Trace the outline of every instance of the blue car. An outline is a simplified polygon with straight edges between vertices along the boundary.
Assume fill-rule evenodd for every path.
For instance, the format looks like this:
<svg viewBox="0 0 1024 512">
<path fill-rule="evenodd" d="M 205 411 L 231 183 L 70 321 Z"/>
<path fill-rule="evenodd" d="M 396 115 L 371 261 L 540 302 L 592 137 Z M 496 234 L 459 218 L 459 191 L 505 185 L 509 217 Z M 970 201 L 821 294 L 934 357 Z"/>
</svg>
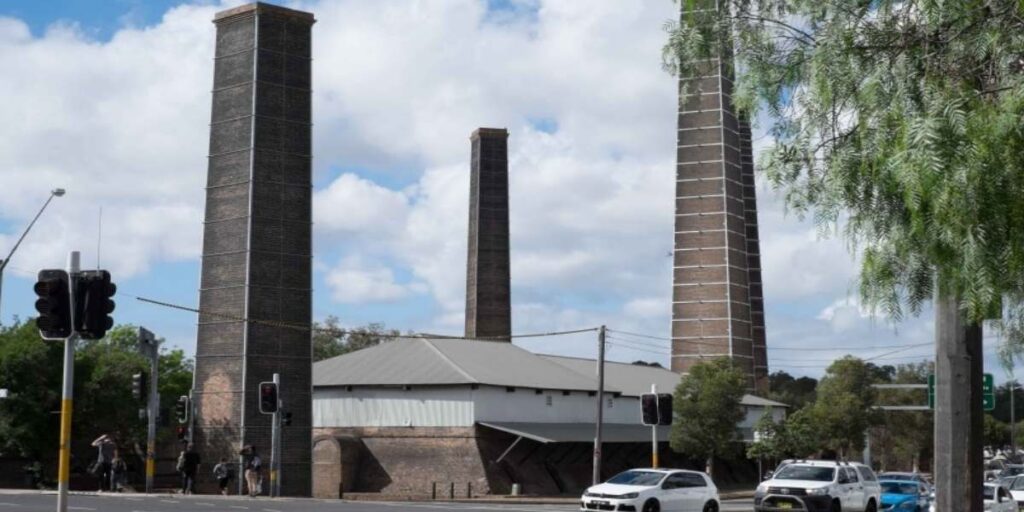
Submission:
<svg viewBox="0 0 1024 512">
<path fill-rule="evenodd" d="M 881 511 L 887 511 L 900 512 L 904 511 L 923 512 L 929 509 L 931 492 L 924 482 L 906 480 L 880 480 L 881 492 Z"/>
</svg>

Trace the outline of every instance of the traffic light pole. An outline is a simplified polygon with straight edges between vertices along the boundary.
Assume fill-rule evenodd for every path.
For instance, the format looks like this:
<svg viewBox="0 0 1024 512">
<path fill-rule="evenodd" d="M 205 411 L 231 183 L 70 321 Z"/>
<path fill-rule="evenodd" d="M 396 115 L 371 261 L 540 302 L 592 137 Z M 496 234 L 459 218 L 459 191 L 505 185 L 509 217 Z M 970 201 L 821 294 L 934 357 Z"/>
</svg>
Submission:
<svg viewBox="0 0 1024 512">
<path fill-rule="evenodd" d="M 597 405 L 595 438 L 593 452 L 593 465 L 592 484 L 597 485 L 602 482 L 601 475 L 602 458 L 603 422 L 604 376 L 605 356 L 605 326 L 599 327 L 598 336 L 597 380 Z"/>
<path fill-rule="evenodd" d="M 75 344 L 79 335 L 74 330 L 65 340 L 60 430 L 58 481 L 58 495 L 57 512 L 67 512 L 70 470 L 70 463 L 73 389 L 74 379 L 74 362 Z M 72 251 L 68 258 L 67 270 L 69 277 L 69 293 L 70 297 L 72 326 L 75 326 L 75 277 L 80 273 L 80 256 L 78 251 Z"/>
<path fill-rule="evenodd" d="M 272 429 L 270 475 L 270 485 L 269 494 L 273 497 L 279 496 L 279 476 L 280 442 L 279 438 L 280 434 L 280 413 L 281 409 L 280 404 L 281 399 L 280 378 L 278 373 L 273 373 L 273 382 L 276 386 L 277 390 L 277 394 L 278 406 L 272 415 Z"/>
<path fill-rule="evenodd" d="M 658 448 L 657 425 L 658 422 L 656 422 L 651 426 L 652 430 L 652 468 L 658 468 Z M 651 394 L 657 396 L 657 385 L 652 383 L 651 388 Z"/>
</svg>

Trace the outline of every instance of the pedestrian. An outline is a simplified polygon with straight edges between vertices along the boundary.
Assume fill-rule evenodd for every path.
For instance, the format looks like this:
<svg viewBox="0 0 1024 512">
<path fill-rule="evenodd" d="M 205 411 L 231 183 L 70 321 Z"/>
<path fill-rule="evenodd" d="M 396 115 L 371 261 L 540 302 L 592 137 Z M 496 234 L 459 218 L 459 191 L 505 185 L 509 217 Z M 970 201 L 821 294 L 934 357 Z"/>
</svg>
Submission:
<svg viewBox="0 0 1024 512">
<path fill-rule="evenodd" d="M 213 473 L 218 482 L 220 488 L 221 494 L 226 496 L 229 494 L 228 487 L 230 482 L 233 478 L 233 472 L 227 458 L 222 457 L 219 462 L 214 468 Z"/>
<path fill-rule="evenodd" d="M 195 479 L 201 460 L 192 443 L 189 443 L 179 456 L 178 464 L 182 477 L 182 494 L 194 494 Z"/>
<path fill-rule="evenodd" d="M 262 493 L 262 477 L 261 472 L 262 466 L 262 462 L 254 446 L 248 445 L 241 452 L 244 458 L 245 476 L 248 488 L 248 493 L 250 497 L 254 497 Z"/>
<path fill-rule="evenodd" d="M 121 456 L 119 450 L 115 448 L 111 462 L 111 483 L 110 487 L 113 492 L 121 492 L 124 486 L 127 469 L 127 464 Z"/>
<path fill-rule="evenodd" d="M 116 444 L 111 436 L 107 434 L 103 434 L 92 442 L 91 445 L 97 448 L 97 459 L 92 472 L 99 480 L 99 485 L 98 492 L 109 491 L 112 477 L 112 462 L 114 455 Z"/>
</svg>

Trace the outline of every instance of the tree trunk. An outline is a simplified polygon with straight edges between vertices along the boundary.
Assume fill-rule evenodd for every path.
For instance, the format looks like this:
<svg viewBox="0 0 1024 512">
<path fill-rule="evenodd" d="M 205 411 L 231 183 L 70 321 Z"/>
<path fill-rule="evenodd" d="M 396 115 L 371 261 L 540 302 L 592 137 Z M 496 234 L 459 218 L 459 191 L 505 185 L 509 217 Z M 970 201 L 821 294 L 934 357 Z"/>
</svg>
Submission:
<svg viewBox="0 0 1024 512">
<path fill-rule="evenodd" d="M 961 313 L 957 298 L 940 294 L 935 304 L 936 350 L 935 398 L 934 425 L 935 433 L 934 466 L 937 510 L 975 512 L 983 512 L 982 436 L 983 431 L 982 374 L 983 370 L 982 351 L 982 329 L 980 324 L 968 324 Z"/>
</svg>

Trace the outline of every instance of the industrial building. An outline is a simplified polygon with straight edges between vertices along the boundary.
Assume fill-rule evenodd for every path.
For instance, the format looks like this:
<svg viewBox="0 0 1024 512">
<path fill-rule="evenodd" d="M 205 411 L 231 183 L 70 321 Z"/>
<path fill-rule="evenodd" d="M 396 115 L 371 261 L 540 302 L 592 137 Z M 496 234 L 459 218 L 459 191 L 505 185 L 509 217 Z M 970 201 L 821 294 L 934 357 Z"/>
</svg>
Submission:
<svg viewBox="0 0 1024 512">
<path fill-rule="evenodd" d="M 314 496 L 337 498 L 340 492 L 367 492 L 419 496 L 429 495 L 437 484 L 444 494 L 455 488 L 458 494 L 508 493 L 513 483 L 521 484 L 524 493 L 550 495 L 576 492 L 590 483 L 596 409 L 596 364 L 594 360 L 533 353 L 509 342 L 455 339 L 403 338 L 313 364 L 313 462 Z M 660 392 L 673 392 L 681 376 L 657 366 L 607 362 L 605 370 L 603 473 L 607 477 L 625 468 L 651 465 L 652 428 L 641 425 L 639 397 L 655 384 Z M 748 414 L 737 427 L 743 438 L 750 440 L 753 425 L 768 407 L 781 419 L 786 405 L 747 394 L 742 403 Z M 658 427 L 660 453 L 665 464 L 679 466 L 688 462 L 668 450 L 668 427 Z"/>
</svg>

